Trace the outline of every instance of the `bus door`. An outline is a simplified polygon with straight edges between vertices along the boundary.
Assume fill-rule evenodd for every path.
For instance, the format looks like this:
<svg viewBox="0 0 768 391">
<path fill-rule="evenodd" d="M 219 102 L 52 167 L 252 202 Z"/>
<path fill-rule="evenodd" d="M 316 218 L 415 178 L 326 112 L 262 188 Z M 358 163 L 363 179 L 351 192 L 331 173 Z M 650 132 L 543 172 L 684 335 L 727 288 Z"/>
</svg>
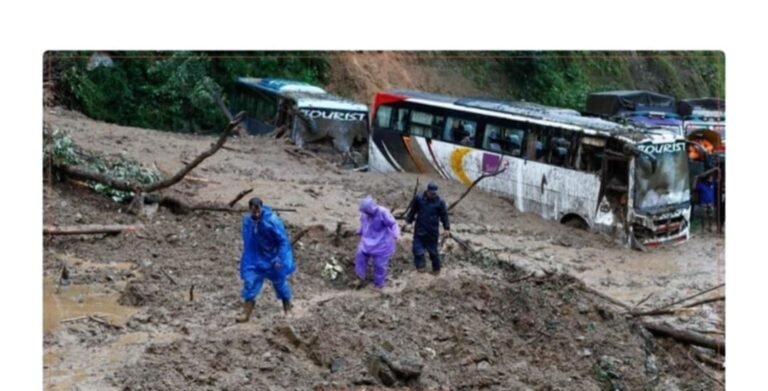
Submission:
<svg viewBox="0 0 768 391">
<path fill-rule="evenodd" d="M 596 220 L 611 227 L 611 234 L 616 235 L 621 230 L 624 234 L 628 233 L 627 219 L 629 208 L 629 203 L 631 198 L 629 192 L 629 170 L 630 162 L 632 157 L 627 155 L 612 148 L 606 147 L 602 162 L 600 189 L 598 200 L 598 209 L 596 215 Z"/>
</svg>

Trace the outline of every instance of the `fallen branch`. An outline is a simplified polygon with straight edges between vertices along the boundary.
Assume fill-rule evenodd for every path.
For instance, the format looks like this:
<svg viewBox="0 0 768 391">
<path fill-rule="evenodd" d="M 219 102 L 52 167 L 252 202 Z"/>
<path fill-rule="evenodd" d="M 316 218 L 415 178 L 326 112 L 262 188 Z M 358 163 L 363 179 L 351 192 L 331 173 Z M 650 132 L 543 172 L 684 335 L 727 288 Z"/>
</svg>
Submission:
<svg viewBox="0 0 768 391">
<path fill-rule="evenodd" d="M 720 301 L 725 301 L 725 296 L 720 296 L 712 298 L 706 299 L 705 299 L 686 305 L 685 308 L 691 308 L 696 306 L 710 303 Z"/>
<path fill-rule="evenodd" d="M 341 245 L 342 233 L 342 228 L 346 223 L 342 221 L 338 221 L 337 224 L 334 236 L 334 246 L 338 247 Z"/>
<path fill-rule="evenodd" d="M 707 377 L 711 380 L 715 382 L 724 387 L 724 383 L 717 379 L 713 376 L 708 373 L 704 368 L 699 366 L 697 362 L 690 356 L 690 352 L 689 351 L 686 355 L 688 359 L 692 362 L 695 367 Z"/>
<path fill-rule="evenodd" d="M 233 120 L 232 114 L 226 106 L 220 95 L 216 93 L 212 87 L 207 83 L 206 88 L 211 96 L 216 102 L 222 112 L 230 122 Z M 241 127 L 238 126 L 235 130 L 241 138 L 242 137 L 247 136 L 247 131 Z"/>
<path fill-rule="evenodd" d="M 194 298 L 194 289 L 195 285 L 193 283 L 190 287 L 189 292 L 189 301 L 192 302 Z"/>
<path fill-rule="evenodd" d="M 633 310 L 635 309 L 642 304 L 652 297 L 655 294 L 652 292 L 642 299 L 639 302 L 634 305 Z"/>
<path fill-rule="evenodd" d="M 694 351 L 694 356 L 702 362 L 710 366 L 719 370 L 724 370 L 724 363 L 721 361 L 711 357 L 699 351 Z"/>
<path fill-rule="evenodd" d="M 628 305 L 620 301 L 602 293 L 592 288 L 585 286 L 579 286 L 579 289 L 597 296 L 611 303 L 624 309 L 629 312 L 631 312 L 631 307 Z"/>
<path fill-rule="evenodd" d="M 134 231 L 144 227 L 141 225 L 81 225 L 77 226 L 43 226 L 43 235 L 69 235 L 92 234 L 116 234 L 125 231 Z"/>
<path fill-rule="evenodd" d="M 506 171 L 506 167 L 501 168 L 501 163 L 495 172 L 491 173 L 484 173 L 473 182 L 460 197 L 460 198 L 453 202 L 447 209 L 449 213 L 454 207 L 458 205 L 459 202 L 463 200 L 480 181 L 484 179 L 489 177 L 493 177 L 502 173 Z"/>
<path fill-rule="evenodd" d="M 110 322 L 95 315 L 90 315 L 89 314 L 88 319 L 97 323 L 99 323 L 108 327 L 113 328 L 119 329 L 123 327 L 113 324 Z"/>
<path fill-rule="evenodd" d="M 457 237 L 453 234 L 449 232 L 448 236 L 456 242 L 463 248 L 468 251 L 472 253 L 476 253 L 476 252 L 471 246 L 468 241 L 461 239 Z"/>
<path fill-rule="evenodd" d="M 412 207 L 417 195 L 419 183 L 419 178 L 417 177 L 412 196 L 408 205 L 404 211 L 398 215 L 397 214 L 396 219 L 404 219 L 412 208 Z"/>
<path fill-rule="evenodd" d="M 321 228 L 324 226 L 320 225 L 314 225 L 305 228 L 296 235 L 292 241 L 292 246 L 293 246 L 305 235 L 311 230 L 317 228 Z"/>
<path fill-rule="evenodd" d="M 61 172 L 80 179 L 90 180 L 98 182 L 118 190 L 134 192 L 150 193 L 173 185 L 182 180 L 186 175 L 203 161 L 212 155 L 222 147 L 231 134 L 233 129 L 238 125 L 246 112 L 241 112 L 233 119 L 230 122 L 215 144 L 210 148 L 202 153 L 173 176 L 167 179 L 147 185 L 143 185 L 136 183 L 116 179 L 76 166 L 62 165 L 57 167 Z"/>
<path fill-rule="evenodd" d="M 250 188 L 242 191 L 232 200 L 227 204 L 229 207 L 233 207 L 236 203 L 246 195 L 252 192 L 254 188 Z"/>
<path fill-rule="evenodd" d="M 237 213 L 244 213 L 250 210 L 247 208 L 240 208 L 224 204 L 212 203 L 208 202 L 193 204 L 187 202 L 179 198 L 167 195 L 159 196 L 157 195 L 147 196 L 147 203 L 157 203 L 162 206 L 169 208 L 174 214 L 187 214 L 194 211 L 211 211 Z M 276 212 L 297 212 L 297 210 L 293 208 L 281 208 L 273 207 L 272 210 Z"/>
<path fill-rule="evenodd" d="M 672 338 L 678 341 L 688 344 L 708 348 L 725 355 L 725 342 L 716 340 L 702 335 L 685 330 L 679 330 L 665 324 L 648 323 L 647 322 L 642 325 L 653 334 Z"/>
<path fill-rule="evenodd" d="M 708 289 L 697 293 L 693 295 L 684 298 L 673 302 L 667 305 L 648 311 L 637 313 L 638 312 L 629 311 L 634 316 L 653 315 L 657 315 L 673 306 L 684 302 L 691 299 L 702 295 L 720 288 L 724 286 L 724 283 Z"/>
<path fill-rule="evenodd" d="M 178 285 L 178 283 L 176 281 L 165 269 L 161 269 L 162 273 L 170 280 L 173 285 Z"/>
<path fill-rule="evenodd" d="M 535 276 L 535 272 L 533 272 L 528 275 L 524 277 L 513 280 L 508 282 L 510 284 L 512 284 L 524 281 L 531 278 Z"/>
</svg>

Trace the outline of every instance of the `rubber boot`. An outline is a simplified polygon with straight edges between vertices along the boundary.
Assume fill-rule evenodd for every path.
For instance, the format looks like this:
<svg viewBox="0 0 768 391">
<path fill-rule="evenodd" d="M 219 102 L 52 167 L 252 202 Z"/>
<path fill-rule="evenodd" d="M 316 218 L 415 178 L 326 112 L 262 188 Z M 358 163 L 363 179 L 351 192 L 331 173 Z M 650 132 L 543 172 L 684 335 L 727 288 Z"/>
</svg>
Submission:
<svg viewBox="0 0 768 391">
<path fill-rule="evenodd" d="M 237 318 L 235 322 L 242 323 L 243 323 L 248 321 L 253 311 L 255 303 L 255 301 L 251 300 L 253 301 L 245 301 L 243 304 L 243 312 L 242 316 Z"/>
<path fill-rule="evenodd" d="M 290 313 L 293 307 L 293 306 L 290 301 L 291 300 L 283 300 L 283 306 L 284 314 L 286 314 L 286 315 Z"/>
</svg>

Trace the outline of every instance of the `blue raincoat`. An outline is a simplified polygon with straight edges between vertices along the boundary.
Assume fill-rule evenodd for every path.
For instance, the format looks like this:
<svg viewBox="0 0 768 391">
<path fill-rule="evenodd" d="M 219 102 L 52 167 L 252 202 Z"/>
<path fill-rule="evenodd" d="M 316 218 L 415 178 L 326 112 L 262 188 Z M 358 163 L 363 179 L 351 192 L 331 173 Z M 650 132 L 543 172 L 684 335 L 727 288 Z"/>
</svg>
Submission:
<svg viewBox="0 0 768 391">
<path fill-rule="evenodd" d="M 260 293 L 264 278 L 271 280 L 279 300 L 290 300 L 292 295 L 286 278 L 296 270 L 292 254 L 291 243 L 284 226 L 278 216 L 273 213 L 272 209 L 266 206 L 262 206 L 262 214 L 258 222 L 254 221 L 251 214 L 244 215 L 242 225 L 242 236 L 244 245 L 240 263 L 240 275 L 243 282 L 242 298 L 246 301 L 253 300 Z"/>
</svg>

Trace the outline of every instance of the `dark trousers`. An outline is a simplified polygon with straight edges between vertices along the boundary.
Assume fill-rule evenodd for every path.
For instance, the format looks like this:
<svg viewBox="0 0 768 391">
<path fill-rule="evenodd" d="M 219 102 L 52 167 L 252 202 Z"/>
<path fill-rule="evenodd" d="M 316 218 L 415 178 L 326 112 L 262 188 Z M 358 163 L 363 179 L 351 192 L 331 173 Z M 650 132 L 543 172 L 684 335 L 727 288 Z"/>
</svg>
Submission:
<svg viewBox="0 0 768 391">
<path fill-rule="evenodd" d="M 421 269 L 425 267 L 425 252 L 429 253 L 430 258 L 432 265 L 432 269 L 435 271 L 439 271 L 441 267 L 441 262 L 438 250 L 438 237 L 433 238 L 428 236 L 414 235 L 413 242 L 413 251 L 416 269 Z"/>
</svg>

